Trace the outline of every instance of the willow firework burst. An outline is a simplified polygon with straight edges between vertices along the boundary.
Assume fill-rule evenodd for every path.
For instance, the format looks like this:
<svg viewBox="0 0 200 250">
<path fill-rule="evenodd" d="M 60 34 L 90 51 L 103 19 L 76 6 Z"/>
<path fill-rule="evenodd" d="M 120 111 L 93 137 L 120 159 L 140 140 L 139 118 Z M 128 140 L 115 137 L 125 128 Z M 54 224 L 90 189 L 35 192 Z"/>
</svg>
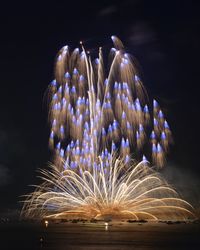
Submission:
<svg viewBox="0 0 200 250">
<path fill-rule="evenodd" d="M 24 204 L 23 212 L 28 216 L 36 216 L 60 217 L 73 216 L 95 218 L 105 217 L 107 215 L 116 217 L 158 219 L 177 218 L 184 219 L 193 217 L 190 204 L 179 198 L 177 194 L 147 163 L 147 157 L 156 167 L 163 167 L 172 138 L 169 126 L 157 101 L 150 102 L 130 54 L 126 53 L 122 43 L 118 38 L 113 36 L 112 38 L 115 47 L 110 50 L 108 67 L 104 67 L 102 48 L 99 48 L 99 56 L 93 61 L 82 46 L 81 52 L 78 48 L 71 52 L 68 46 L 64 46 L 58 54 L 55 67 L 55 78 L 50 85 L 48 90 L 50 102 L 49 109 L 49 118 L 51 126 L 51 131 L 49 141 L 50 148 L 53 150 L 54 162 L 50 171 L 42 170 L 44 183 L 28 196 Z M 137 165 L 133 164 L 132 158 L 138 161 L 143 161 Z"/>
</svg>

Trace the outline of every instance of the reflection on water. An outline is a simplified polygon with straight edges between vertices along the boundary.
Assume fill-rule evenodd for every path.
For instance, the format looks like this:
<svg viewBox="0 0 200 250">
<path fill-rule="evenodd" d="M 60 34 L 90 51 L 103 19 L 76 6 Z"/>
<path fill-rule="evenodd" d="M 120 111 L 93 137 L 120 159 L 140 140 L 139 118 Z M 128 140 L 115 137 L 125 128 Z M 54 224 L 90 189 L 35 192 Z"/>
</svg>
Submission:
<svg viewBox="0 0 200 250">
<path fill-rule="evenodd" d="M 63 250 L 89 250 L 102 249 L 106 250 L 131 249 L 199 249 L 200 245 L 199 235 L 200 229 L 200 224 L 185 224 L 169 225 L 161 223 L 154 224 L 146 223 L 131 223 L 127 224 L 119 223 L 118 224 L 106 223 L 99 224 L 95 223 L 67 223 L 57 224 L 49 222 L 48 223 L 36 224 L 26 224 L 22 223 L 12 224 L 0 224 L 0 250 L 14 249 L 12 250 L 19 249 L 21 250 L 26 249 Z"/>
</svg>

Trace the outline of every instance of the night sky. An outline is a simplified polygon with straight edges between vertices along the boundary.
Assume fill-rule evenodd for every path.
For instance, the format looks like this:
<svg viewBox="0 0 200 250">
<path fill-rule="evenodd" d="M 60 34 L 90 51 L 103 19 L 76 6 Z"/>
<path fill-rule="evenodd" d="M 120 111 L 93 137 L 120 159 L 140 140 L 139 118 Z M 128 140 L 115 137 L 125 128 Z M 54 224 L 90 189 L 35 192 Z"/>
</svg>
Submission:
<svg viewBox="0 0 200 250">
<path fill-rule="evenodd" d="M 1 36 L 0 85 L 1 89 L 0 110 L 0 212 L 9 209 L 20 209 L 20 196 L 34 190 L 28 185 L 39 183 L 36 171 L 38 167 L 46 167 L 51 158 L 48 148 L 49 127 L 47 121 L 47 112 L 44 94 L 49 82 L 53 80 L 54 64 L 56 54 L 61 47 L 67 44 L 73 48 L 79 46 L 79 41 L 83 39 L 85 47 L 95 54 L 100 45 L 106 48 L 112 45 L 110 36 L 115 35 L 120 37 L 128 51 L 136 57 L 139 62 L 141 77 L 146 87 L 150 97 L 158 100 L 168 120 L 173 133 L 175 143 L 171 150 L 168 165 L 163 171 L 167 178 L 172 181 L 174 186 L 182 187 L 186 190 L 190 190 L 189 199 L 200 207 L 198 192 L 200 188 L 199 138 L 199 104 L 200 96 L 199 92 L 200 76 L 200 9 L 196 1 L 151 1 L 137 0 L 109 1 L 66 1 L 64 5 L 60 2 L 32 5 L 28 0 L 26 5 L 14 4 L 10 2 L 5 6 L 1 6 L 0 14 Z"/>
</svg>

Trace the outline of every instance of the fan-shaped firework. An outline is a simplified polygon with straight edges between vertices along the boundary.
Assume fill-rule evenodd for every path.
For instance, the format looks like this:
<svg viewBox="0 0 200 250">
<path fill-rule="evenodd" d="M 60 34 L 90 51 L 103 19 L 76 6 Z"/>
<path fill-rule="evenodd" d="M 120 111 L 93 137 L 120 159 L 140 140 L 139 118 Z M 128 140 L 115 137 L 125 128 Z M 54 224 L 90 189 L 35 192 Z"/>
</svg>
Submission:
<svg viewBox="0 0 200 250">
<path fill-rule="evenodd" d="M 50 171 L 42 171 L 44 182 L 34 193 L 30 195 L 25 203 L 24 208 L 26 215 L 32 216 L 37 215 L 55 217 L 74 215 L 84 217 L 100 217 L 106 214 L 117 217 L 122 217 L 155 219 L 178 218 L 184 219 L 192 216 L 191 207 L 187 202 L 178 198 L 177 193 L 167 185 L 165 181 L 148 166 L 144 155 L 158 167 L 163 167 L 166 154 L 172 141 L 171 132 L 157 101 L 149 102 L 147 95 L 130 54 L 126 53 L 120 39 L 112 37 L 115 48 L 111 49 L 108 60 L 108 66 L 104 67 L 102 48 L 99 48 L 99 56 L 93 61 L 83 47 L 81 51 L 77 48 L 71 52 L 67 46 L 63 47 L 58 54 L 55 67 L 55 78 L 49 86 L 49 96 L 50 100 L 49 117 L 51 128 L 49 143 L 54 155 L 54 165 Z M 139 165 L 135 166 L 132 162 L 131 158 L 138 160 L 144 159 Z"/>
<path fill-rule="evenodd" d="M 146 92 L 137 72 L 136 68 L 130 55 L 124 51 L 122 43 L 116 37 L 112 37 L 116 48 L 112 48 L 110 52 L 109 59 L 110 63 L 108 73 L 104 68 L 103 54 L 101 47 L 99 50 L 99 57 L 92 62 L 91 57 L 87 55 L 84 49 L 80 52 L 78 48 L 70 53 L 68 46 L 63 47 L 58 55 L 55 68 L 56 79 L 50 84 L 50 113 L 51 131 L 49 144 L 52 148 L 56 147 L 56 155 L 58 161 L 64 159 L 68 165 L 75 169 L 88 169 L 94 164 L 99 164 L 95 161 L 100 154 L 104 160 L 105 166 L 108 163 L 111 153 L 115 151 L 128 162 L 130 158 L 130 153 L 140 160 L 144 152 L 156 165 L 162 167 L 164 164 L 165 156 L 171 141 L 171 132 L 157 101 L 153 100 L 153 106 L 146 104 L 147 98 Z"/>
</svg>

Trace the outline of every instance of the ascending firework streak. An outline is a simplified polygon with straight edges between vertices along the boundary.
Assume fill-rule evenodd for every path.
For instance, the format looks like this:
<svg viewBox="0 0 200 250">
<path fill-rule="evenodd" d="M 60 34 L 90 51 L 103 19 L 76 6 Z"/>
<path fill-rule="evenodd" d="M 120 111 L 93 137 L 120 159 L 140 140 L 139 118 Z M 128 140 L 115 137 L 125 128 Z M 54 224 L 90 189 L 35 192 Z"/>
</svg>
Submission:
<svg viewBox="0 0 200 250">
<path fill-rule="evenodd" d="M 99 49 L 99 57 L 93 62 L 81 43 L 81 52 L 77 47 L 72 53 L 66 45 L 58 53 L 55 69 L 55 79 L 51 83 L 48 90 L 50 99 L 49 117 L 51 129 L 49 144 L 54 153 L 54 164 L 50 171 L 42 171 L 44 183 L 36 189 L 34 193 L 28 195 L 23 211 L 28 216 L 52 217 L 57 218 L 71 216 L 93 218 L 100 218 L 109 215 L 116 217 L 156 219 L 185 219 L 193 217 L 190 204 L 179 198 L 176 192 L 153 170 L 148 166 L 147 157 L 156 167 L 164 167 L 166 154 L 172 141 L 171 132 L 157 101 L 153 99 L 153 105 L 149 104 L 147 95 L 130 54 L 126 53 L 120 39 L 112 37 L 115 48 L 111 49 L 109 57 L 109 68 L 108 73 L 104 66 L 102 48 Z M 136 166 L 132 158 L 143 161 Z"/>
</svg>

